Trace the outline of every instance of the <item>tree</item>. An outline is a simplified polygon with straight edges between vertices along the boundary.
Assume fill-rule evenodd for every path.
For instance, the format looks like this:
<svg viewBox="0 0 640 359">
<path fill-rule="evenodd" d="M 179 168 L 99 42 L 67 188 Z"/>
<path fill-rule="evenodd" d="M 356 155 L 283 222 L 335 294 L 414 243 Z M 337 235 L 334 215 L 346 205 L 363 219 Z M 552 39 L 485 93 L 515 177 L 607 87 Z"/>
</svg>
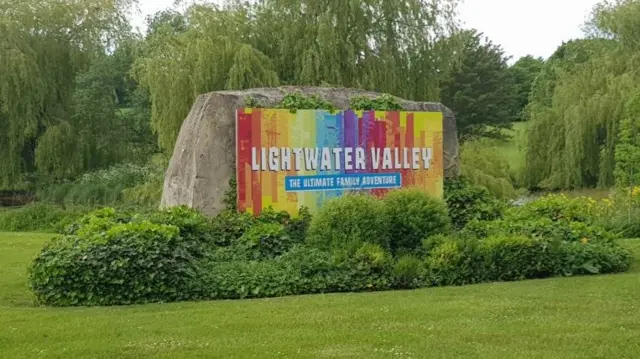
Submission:
<svg viewBox="0 0 640 359">
<path fill-rule="evenodd" d="M 421 0 L 269 0 L 250 3 L 229 0 L 223 6 L 205 5 L 190 6 L 183 21 L 174 21 L 176 16 L 160 17 L 172 26 L 164 26 L 165 31 L 154 31 L 146 38 L 147 52 L 135 63 L 136 79 L 149 93 L 152 106 L 152 128 L 158 134 L 159 144 L 165 150 L 172 150 L 180 127 L 196 96 L 204 92 L 227 89 L 239 89 L 256 86 L 330 84 L 336 86 L 355 87 L 389 93 L 415 100 L 438 100 L 441 74 L 447 72 L 454 56 L 454 42 L 440 42 L 457 27 L 455 20 L 455 0 L 428 2 Z"/>
<path fill-rule="evenodd" d="M 638 89 L 640 81 L 640 48 L 638 44 L 637 22 L 640 17 L 640 1 L 621 0 L 614 2 L 605 1 L 597 7 L 590 22 L 592 38 L 564 43 L 547 62 L 534 82 L 527 111 L 530 118 L 527 143 L 525 178 L 527 186 L 531 188 L 566 189 L 585 187 L 610 187 L 617 181 L 615 168 L 623 165 L 616 163 L 622 158 L 627 141 L 622 134 L 628 131 L 630 125 L 627 119 L 640 116 L 637 107 L 627 105 Z"/>
<path fill-rule="evenodd" d="M 507 60 L 501 47 L 494 44 L 475 30 L 467 30 L 454 35 L 461 39 L 462 48 L 459 62 L 441 85 L 441 102 L 451 108 L 456 115 L 459 137 L 463 140 L 480 137 L 502 138 L 504 134 L 502 130 L 510 127 L 517 114 L 517 87 L 508 69 Z"/>
<path fill-rule="evenodd" d="M 86 157 L 77 153 L 78 148 L 76 142 L 78 129 L 74 127 L 74 96 L 76 75 L 88 69 L 94 60 L 104 54 L 106 49 L 115 46 L 121 36 L 128 28 L 125 11 L 132 3 L 128 0 L 82 0 L 71 2 L 52 0 L 4 0 L 0 5 L 0 93 L 0 188 L 13 188 L 24 187 L 28 176 L 39 167 L 45 172 L 56 167 L 56 174 L 70 175 L 84 169 L 87 164 Z"/>
<path fill-rule="evenodd" d="M 519 58 L 509 69 L 509 71 L 516 84 L 516 90 L 518 114 L 518 119 L 525 119 L 522 117 L 526 116 L 525 108 L 529 102 L 529 97 L 533 83 L 544 66 L 544 60 L 541 58 L 535 58 L 530 55 Z"/>
</svg>

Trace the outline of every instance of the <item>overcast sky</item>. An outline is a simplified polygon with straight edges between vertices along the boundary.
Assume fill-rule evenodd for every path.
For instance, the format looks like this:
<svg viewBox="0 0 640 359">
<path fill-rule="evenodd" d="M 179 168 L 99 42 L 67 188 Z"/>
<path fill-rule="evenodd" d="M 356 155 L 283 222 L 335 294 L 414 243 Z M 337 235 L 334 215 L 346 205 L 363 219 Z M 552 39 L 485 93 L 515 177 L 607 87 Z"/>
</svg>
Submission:
<svg viewBox="0 0 640 359">
<path fill-rule="evenodd" d="M 502 46 L 506 53 L 515 59 L 528 54 L 545 58 L 551 55 L 563 41 L 582 36 L 581 27 L 590 13 L 592 8 L 600 0 L 465 0 L 459 9 L 460 19 L 464 23 L 466 28 L 476 28 L 490 38 L 493 42 Z M 143 26 L 145 16 L 173 6 L 174 0 L 139 0 L 139 6 L 141 13 L 134 16 L 134 26 Z"/>
</svg>

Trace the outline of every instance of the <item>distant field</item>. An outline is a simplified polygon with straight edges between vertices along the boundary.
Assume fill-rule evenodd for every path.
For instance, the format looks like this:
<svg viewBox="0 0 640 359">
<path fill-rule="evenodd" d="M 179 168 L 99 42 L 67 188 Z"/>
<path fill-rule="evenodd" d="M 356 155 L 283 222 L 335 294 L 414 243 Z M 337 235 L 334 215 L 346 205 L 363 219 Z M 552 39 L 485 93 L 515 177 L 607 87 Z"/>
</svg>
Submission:
<svg viewBox="0 0 640 359">
<path fill-rule="evenodd" d="M 499 144 L 498 147 L 505 152 L 503 152 L 509 164 L 510 168 L 518 172 L 521 171 L 524 166 L 525 160 L 525 149 L 524 147 L 526 139 L 526 131 L 528 123 L 524 122 L 517 122 L 513 124 L 513 129 L 509 131 L 505 131 L 512 137 L 509 141 Z"/>
<path fill-rule="evenodd" d="M 0 233 L 0 357 L 10 359 L 55 358 L 116 358 L 120 359 L 157 358 L 169 359 L 232 358 L 474 358 L 508 359 L 636 358 L 640 350 L 640 311 L 636 310 L 640 299 L 640 262 L 636 262 L 633 272 L 619 275 L 568 278 L 377 293 L 320 295 L 254 300 L 161 304 L 124 307 L 94 308 L 34 308 L 26 285 L 28 264 L 49 235 Z M 640 241 L 627 241 L 635 250 L 640 259 Z"/>
</svg>

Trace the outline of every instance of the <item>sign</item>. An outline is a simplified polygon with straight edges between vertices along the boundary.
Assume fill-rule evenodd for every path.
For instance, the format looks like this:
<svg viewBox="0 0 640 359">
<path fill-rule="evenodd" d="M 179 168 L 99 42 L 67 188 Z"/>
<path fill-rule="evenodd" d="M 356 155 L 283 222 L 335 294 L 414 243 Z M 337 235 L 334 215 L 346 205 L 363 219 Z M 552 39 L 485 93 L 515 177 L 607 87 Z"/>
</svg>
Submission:
<svg viewBox="0 0 640 359">
<path fill-rule="evenodd" d="M 239 210 L 257 214 L 263 209 L 269 207 L 295 214 L 302 205 L 314 212 L 327 200 L 353 191 L 366 191 L 379 196 L 392 189 L 411 186 L 419 188 L 436 197 L 443 197 L 443 116 L 441 112 L 355 111 L 350 110 L 334 113 L 321 110 L 299 110 L 293 113 L 286 109 L 258 109 L 246 108 L 237 110 L 236 127 L 236 172 L 238 203 Z"/>
</svg>

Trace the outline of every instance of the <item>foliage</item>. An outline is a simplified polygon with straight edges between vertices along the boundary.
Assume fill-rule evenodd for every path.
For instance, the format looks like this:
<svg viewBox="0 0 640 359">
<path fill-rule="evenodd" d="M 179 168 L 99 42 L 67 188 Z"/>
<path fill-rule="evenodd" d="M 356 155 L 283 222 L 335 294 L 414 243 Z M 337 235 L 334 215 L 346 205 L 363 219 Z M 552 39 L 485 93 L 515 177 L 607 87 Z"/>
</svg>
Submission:
<svg viewBox="0 0 640 359">
<path fill-rule="evenodd" d="M 0 209 L 0 231 L 13 232 L 59 232 L 86 213 L 82 208 L 69 208 L 65 209 L 58 206 L 40 203 L 32 203 L 20 208 Z"/>
<path fill-rule="evenodd" d="M 141 204 L 155 201 L 147 201 L 141 191 L 141 187 L 149 183 L 156 185 L 160 174 L 162 170 L 157 166 L 153 165 L 142 166 L 128 163 L 119 163 L 108 168 L 85 173 L 73 181 L 56 184 L 48 184 L 40 187 L 37 193 L 38 199 L 44 202 L 70 206 L 77 205 L 90 207 L 103 205 L 110 206 L 127 203 L 136 203 Z M 163 188 L 160 183 L 159 189 Z M 156 192 L 158 187 L 154 186 Z"/>
<path fill-rule="evenodd" d="M 193 284 L 196 273 L 194 254 L 190 243 L 179 236 L 179 229 L 174 226 L 153 224 L 149 222 L 120 224 L 110 228 L 105 234 L 87 237 L 71 236 L 60 237 L 49 243 L 35 259 L 30 270 L 30 280 L 31 286 L 39 302 L 56 306 L 93 305 L 108 305 L 181 300 L 194 298 Z"/>
<path fill-rule="evenodd" d="M 527 120 L 526 116 L 527 114 L 525 110 L 529 102 L 529 96 L 533 85 L 536 78 L 541 71 L 544 65 L 544 60 L 541 58 L 535 58 L 531 55 L 527 55 L 517 60 L 513 65 L 509 67 L 510 76 L 514 79 L 516 86 L 516 91 L 518 115 L 520 120 Z"/>
<path fill-rule="evenodd" d="M 494 196 L 503 199 L 511 199 L 515 198 L 517 193 L 514 187 L 514 183 L 518 180 L 518 174 L 513 173 L 504 154 L 504 150 L 500 149 L 493 141 L 486 139 L 467 141 L 461 145 L 460 152 L 460 158 L 461 174 L 474 184 L 487 188 Z"/>
<path fill-rule="evenodd" d="M 286 252 L 294 243 L 291 238 L 287 235 L 285 228 L 282 224 L 274 223 L 259 223 L 247 230 L 239 239 L 238 246 L 242 247 L 250 257 L 250 259 L 257 260 L 274 258 Z"/>
<path fill-rule="evenodd" d="M 423 239 L 436 234 L 447 233 L 450 229 L 451 221 L 448 215 L 446 204 L 441 200 L 431 197 L 423 191 L 418 189 L 404 189 L 388 192 L 383 200 L 383 223 L 391 229 L 389 236 L 391 253 L 411 253 L 421 245 Z"/>
<path fill-rule="evenodd" d="M 457 229 L 463 228 L 466 224 L 472 220 L 490 221 L 501 217 L 504 208 L 504 204 L 494 197 L 486 188 L 471 184 L 469 180 L 464 177 L 454 179 L 449 179 L 445 180 L 444 197 L 453 227 Z"/>
<path fill-rule="evenodd" d="M 108 102 L 108 88 L 112 83 L 112 69 L 103 65 L 105 50 L 113 47 L 127 30 L 126 12 L 132 2 L 128 0 L 79 1 L 66 3 L 55 0 L 6 0 L 0 9 L 0 63 L 3 67 L 0 72 L 0 154 L 0 188 L 21 187 L 36 172 L 60 178 L 76 175 L 87 169 L 94 169 L 111 163 L 125 154 L 119 146 L 106 146 L 110 138 L 118 141 L 116 124 L 120 123 L 110 110 L 114 108 L 114 97 Z"/>
<path fill-rule="evenodd" d="M 308 231 L 308 243 L 322 248 L 335 250 L 345 248 L 353 248 L 358 247 L 365 243 L 375 243 L 380 245 L 384 248 L 389 248 L 388 227 L 383 221 L 384 211 L 382 202 L 371 196 L 360 194 L 349 194 L 326 201 L 313 218 Z"/>
<path fill-rule="evenodd" d="M 272 297 L 298 294 L 377 290 L 390 289 L 391 279 L 389 274 L 390 258 L 378 245 L 367 243 L 357 251 L 356 255 L 343 262 L 338 262 L 327 252 L 312 248 L 300 246 L 294 248 L 282 256 L 275 259 L 260 261 L 242 261 L 204 262 L 201 281 L 202 297 L 212 299 L 231 299 Z"/>
<path fill-rule="evenodd" d="M 232 245 L 249 229 L 257 222 L 253 215 L 246 213 L 238 213 L 234 211 L 225 210 L 212 219 L 210 233 L 216 245 L 224 247 Z"/>
<path fill-rule="evenodd" d="M 625 113 L 625 118 L 621 119 L 618 137 L 618 142 L 615 149 L 615 167 L 614 174 L 616 186 L 620 189 L 631 188 L 635 185 L 640 183 L 640 141 L 637 140 L 640 135 L 640 88 L 638 88 L 626 104 Z"/>
<path fill-rule="evenodd" d="M 531 278 L 542 278 L 561 275 L 565 276 L 620 272 L 628 270 L 633 258 L 629 250 L 615 243 L 589 242 L 563 242 L 522 236 L 498 235 L 479 240 L 471 238 L 461 239 L 452 238 L 444 241 L 429 253 L 425 261 L 428 281 L 433 285 L 459 285 L 492 281 L 510 281 Z"/>
<path fill-rule="evenodd" d="M 349 108 L 355 110 L 364 110 L 387 111 L 398 111 L 402 109 L 396 98 L 388 94 L 383 94 L 383 95 L 373 98 L 363 95 L 355 96 L 350 99 L 350 103 Z"/>
<path fill-rule="evenodd" d="M 193 5 L 183 14 L 165 14 L 158 18 L 159 27 L 154 27 L 145 40 L 145 50 L 134 66 L 136 78 L 141 86 L 149 91 L 152 105 L 152 126 L 163 149 L 172 150 L 180 125 L 198 94 L 216 90 L 282 85 L 323 85 L 353 87 L 395 94 L 404 98 L 419 100 L 438 100 L 440 75 L 453 63 L 455 41 L 441 41 L 456 28 L 455 11 L 457 2 L 452 0 L 439 1 L 429 5 L 417 0 L 371 2 L 332 0 L 327 3 L 312 1 L 269 0 L 262 2 L 248 2 L 226 1 L 222 7 L 211 5 Z"/>
<path fill-rule="evenodd" d="M 420 259 L 413 255 L 408 254 L 400 257 L 398 259 L 394 265 L 392 272 L 394 283 L 394 287 L 399 288 L 415 288 L 424 286 L 425 267 Z"/>
<path fill-rule="evenodd" d="M 299 109 L 322 110 L 326 110 L 332 112 L 336 110 L 332 104 L 325 100 L 315 95 L 306 96 L 299 92 L 290 92 L 285 94 L 283 98 L 277 106 L 277 108 L 289 109 L 290 111 L 294 112 Z"/>
<path fill-rule="evenodd" d="M 517 86 L 509 71 L 505 54 L 501 47 L 493 43 L 475 30 L 466 30 L 453 35 L 459 38 L 461 45 L 460 61 L 456 63 L 451 72 L 441 84 L 440 101 L 455 112 L 458 135 L 462 141 L 480 137 L 504 138 L 502 129 L 510 128 L 519 111 L 517 100 Z"/>
<path fill-rule="evenodd" d="M 154 224 L 175 226 L 179 231 L 181 239 L 193 243 L 204 243 L 211 244 L 216 241 L 211 230 L 210 220 L 197 210 L 184 206 L 177 206 L 158 210 L 144 216 L 144 220 Z"/>
<path fill-rule="evenodd" d="M 545 65 L 533 87 L 528 111 L 531 123 L 528 131 L 525 180 L 528 188 L 559 189 L 568 189 L 584 187 L 611 187 L 615 183 L 616 150 L 622 158 L 630 142 L 618 136 L 628 136 L 630 127 L 623 120 L 638 117 L 637 106 L 633 106 L 633 99 L 638 90 L 638 66 L 640 59 L 640 49 L 637 45 L 637 33 L 635 26 L 640 15 L 640 7 L 636 1 L 604 2 L 596 7 L 590 25 L 593 38 L 572 41 L 561 46 Z"/>
</svg>

